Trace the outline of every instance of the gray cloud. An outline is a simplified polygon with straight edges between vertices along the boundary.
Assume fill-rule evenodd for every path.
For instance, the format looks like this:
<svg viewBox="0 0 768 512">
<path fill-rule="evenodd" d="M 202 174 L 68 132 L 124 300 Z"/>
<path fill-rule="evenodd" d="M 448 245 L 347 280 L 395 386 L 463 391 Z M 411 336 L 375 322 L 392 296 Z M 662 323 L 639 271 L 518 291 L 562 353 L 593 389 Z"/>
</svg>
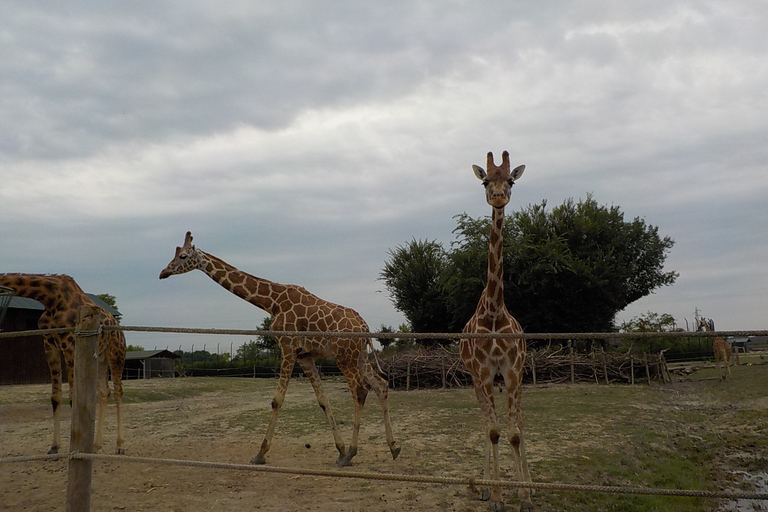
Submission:
<svg viewBox="0 0 768 512">
<path fill-rule="evenodd" d="M 486 151 L 510 150 L 513 161 L 528 165 L 510 209 L 547 199 L 551 206 L 592 192 L 597 202 L 619 205 L 629 218 L 640 216 L 677 241 L 666 266 L 682 273 L 678 283 L 632 305 L 620 316 L 628 318 L 650 309 L 683 318 L 698 306 L 723 329 L 764 328 L 766 272 L 760 263 L 766 250 L 765 219 L 768 68 L 763 57 L 767 7 L 750 2 L 691 2 L 683 0 L 627 5 L 606 2 L 470 3 L 399 2 L 371 5 L 349 2 L 330 5 L 295 0 L 278 4 L 186 2 L 35 5 L 22 2 L 7 6 L 0 55 L 0 271 L 69 272 L 89 291 L 116 294 L 127 323 L 246 328 L 256 325 L 264 314 L 232 296 L 201 274 L 160 282 L 156 276 L 191 229 L 200 247 L 255 275 L 304 285 L 322 297 L 357 308 L 373 327 L 401 322 L 377 278 L 389 249 L 413 238 L 451 242 L 454 214 L 487 215 L 487 207 L 469 165 L 483 162 Z"/>
</svg>

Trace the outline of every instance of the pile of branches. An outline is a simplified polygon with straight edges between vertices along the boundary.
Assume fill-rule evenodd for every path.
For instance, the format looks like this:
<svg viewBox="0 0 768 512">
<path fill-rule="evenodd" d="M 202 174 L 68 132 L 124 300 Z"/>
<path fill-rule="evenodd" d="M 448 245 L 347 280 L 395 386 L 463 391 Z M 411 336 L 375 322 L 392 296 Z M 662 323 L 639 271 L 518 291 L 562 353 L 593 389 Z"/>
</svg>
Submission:
<svg viewBox="0 0 768 512">
<path fill-rule="evenodd" d="M 529 350 L 526 357 L 523 382 L 530 384 L 559 383 L 622 383 L 631 384 L 658 380 L 665 383 L 670 380 L 663 354 L 636 355 L 598 350 L 587 353 L 580 352 L 564 347 Z M 392 389 L 403 389 L 462 387 L 472 385 L 472 380 L 457 353 L 441 348 L 402 351 L 380 359 L 380 366 Z"/>
</svg>

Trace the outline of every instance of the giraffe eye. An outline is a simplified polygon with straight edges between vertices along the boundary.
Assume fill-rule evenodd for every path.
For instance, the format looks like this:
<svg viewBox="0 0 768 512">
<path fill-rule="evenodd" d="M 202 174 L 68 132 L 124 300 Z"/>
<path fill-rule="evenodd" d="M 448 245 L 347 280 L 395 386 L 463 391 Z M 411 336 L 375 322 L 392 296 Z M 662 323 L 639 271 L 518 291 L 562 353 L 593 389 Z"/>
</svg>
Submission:
<svg viewBox="0 0 768 512">
<path fill-rule="evenodd" d="M 516 183 L 515 182 L 513 179 L 509 179 L 508 182 L 509 185 L 512 186 Z"/>
<path fill-rule="evenodd" d="M 186 254 L 182 254 L 181 256 L 180 254 L 180 259 L 182 259 L 183 260 L 187 258 L 187 255 Z"/>
<path fill-rule="evenodd" d="M 483 180 L 482 183 L 483 186 L 487 188 L 489 186 L 490 182 L 487 180 Z"/>
</svg>

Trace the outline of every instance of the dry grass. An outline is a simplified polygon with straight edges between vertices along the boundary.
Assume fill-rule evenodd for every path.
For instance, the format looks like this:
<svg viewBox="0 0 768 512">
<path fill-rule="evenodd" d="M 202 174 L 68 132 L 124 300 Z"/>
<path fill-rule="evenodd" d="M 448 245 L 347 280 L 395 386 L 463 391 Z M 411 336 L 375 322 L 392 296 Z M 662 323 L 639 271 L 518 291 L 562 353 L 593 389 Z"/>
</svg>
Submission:
<svg viewBox="0 0 768 512">
<path fill-rule="evenodd" d="M 527 445 L 533 477 L 536 481 L 706 489 L 735 488 L 745 485 L 733 470 L 764 471 L 768 468 L 768 366 L 742 366 L 734 369 L 734 381 L 688 381 L 660 387 L 634 386 L 561 385 L 526 388 L 524 393 Z M 118 466 L 98 462 L 94 467 L 92 510 L 315 510 L 319 511 L 488 510 L 467 488 L 456 487 L 225 472 L 138 464 Z M 126 382 L 126 447 L 129 455 L 246 463 L 258 450 L 270 410 L 275 380 L 196 378 Z M 471 389 L 391 391 L 390 406 L 396 438 L 404 448 L 398 461 L 392 461 L 385 443 L 378 400 L 371 394 L 364 410 L 359 452 L 353 470 L 452 476 L 480 476 L 483 450 L 479 412 Z M 305 378 L 291 383 L 267 462 L 282 466 L 333 469 L 336 455 L 328 427 Z M 0 387 L 0 456 L 44 453 L 49 445 L 51 427 L 47 402 L 48 386 Z M 0 465 L 0 510 L 62 510 L 66 476 L 66 463 Z M 537 510 L 711 510 L 719 505 L 711 500 L 572 493 L 540 492 L 533 498 Z M 344 438 L 349 441 L 353 406 L 344 382 L 330 379 L 325 385 Z M 504 446 L 502 452 L 504 477 L 515 479 L 511 448 Z M 108 450 L 114 441 L 114 413 L 109 410 L 105 438 Z M 505 501 L 516 507 L 516 494 L 505 492 Z M 506 402 L 499 394 L 498 402 L 503 411 Z M 693 377 L 709 377 L 709 369 Z"/>
</svg>

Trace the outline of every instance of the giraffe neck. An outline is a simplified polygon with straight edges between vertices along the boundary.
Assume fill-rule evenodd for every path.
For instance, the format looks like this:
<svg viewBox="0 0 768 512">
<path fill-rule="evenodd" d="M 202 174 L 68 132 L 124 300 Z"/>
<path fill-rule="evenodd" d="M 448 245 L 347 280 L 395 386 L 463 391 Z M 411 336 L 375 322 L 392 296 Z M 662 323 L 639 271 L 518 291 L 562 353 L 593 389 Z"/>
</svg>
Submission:
<svg viewBox="0 0 768 512">
<path fill-rule="evenodd" d="M 492 215 L 488 259 L 487 283 L 485 288 L 486 310 L 489 314 L 496 314 L 506 311 L 504 300 L 503 271 L 503 238 L 504 216 L 504 208 L 498 208 L 494 207 Z"/>
<path fill-rule="evenodd" d="M 256 277 L 240 270 L 217 257 L 198 250 L 199 256 L 202 260 L 199 268 L 222 287 L 241 298 L 274 316 L 279 312 L 278 296 L 285 291 L 286 286 Z"/>
</svg>

